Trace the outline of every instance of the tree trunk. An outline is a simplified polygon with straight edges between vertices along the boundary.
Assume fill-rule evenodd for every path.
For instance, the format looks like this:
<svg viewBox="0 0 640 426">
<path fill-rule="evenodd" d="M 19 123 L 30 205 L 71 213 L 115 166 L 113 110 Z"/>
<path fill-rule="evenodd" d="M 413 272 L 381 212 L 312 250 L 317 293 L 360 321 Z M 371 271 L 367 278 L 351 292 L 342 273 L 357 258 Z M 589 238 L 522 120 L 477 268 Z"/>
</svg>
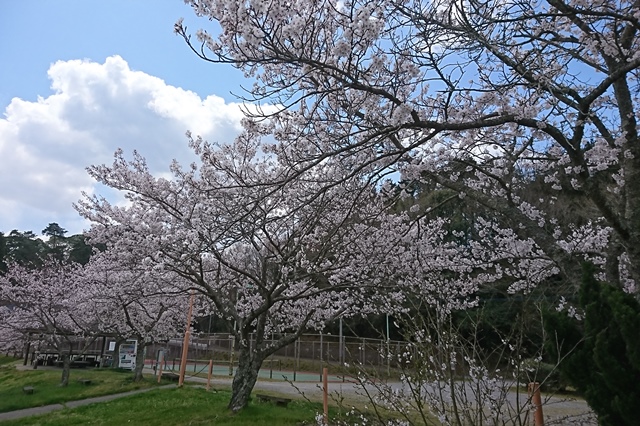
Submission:
<svg viewBox="0 0 640 426">
<path fill-rule="evenodd" d="M 28 362 L 28 359 L 31 345 L 30 340 L 26 340 L 28 341 L 25 344 L 25 355 L 23 365 L 26 366 Z M 30 334 L 29 337 L 30 339 Z"/>
<path fill-rule="evenodd" d="M 104 366 L 105 356 L 106 340 L 106 336 L 103 336 L 102 341 L 100 357 L 100 360 L 98 368 L 102 369 Z"/>
<path fill-rule="evenodd" d="M 248 404 L 251 392 L 255 385 L 258 375 L 258 373 L 265 356 L 258 356 L 259 353 L 250 351 L 249 342 L 242 338 L 238 353 L 238 368 L 234 377 L 232 385 L 232 396 L 228 408 L 234 412 L 238 412 Z"/>
<path fill-rule="evenodd" d="M 120 364 L 119 355 L 120 347 L 123 340 L 119 339 L 116 340 L 116 346 L 115 344 L 113 355 L 111 368 L 119 368 Z"/>
<path fill-rule="evenodd" d="M 134 370 L 134 374 L 133 381 L 138 382 L 142 381 L 143 377 L 144 359 L 146 345 L 142 344 L 139 339 L 136 351 L 136 362 Z"/>
<path fill-rule="evenodd" d="M 62 373 L 60 385 L 59 386 L 63 387 L 67 386 L 69 382 L 70 370 L 71 361 L 70 356 L 68 353 L 62 353 L 61 355 L 63 363 Z"/>
</svg>

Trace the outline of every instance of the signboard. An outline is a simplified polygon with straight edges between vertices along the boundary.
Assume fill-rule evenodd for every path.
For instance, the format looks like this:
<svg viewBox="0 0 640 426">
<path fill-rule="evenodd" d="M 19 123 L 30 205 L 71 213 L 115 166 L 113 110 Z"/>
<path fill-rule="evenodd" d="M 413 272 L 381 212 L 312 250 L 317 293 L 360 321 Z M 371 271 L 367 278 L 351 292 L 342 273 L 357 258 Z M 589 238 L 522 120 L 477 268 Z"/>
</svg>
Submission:
<svg viewBox="0 0 640 426">
<path fill-rule="evenodd" d="M 128 340 L 120 345 L 118 357 L 119 361 L 118 366 L 121 368 L 133 370 L 135 369 L 136 362 L 137 340 Z"/>
</svg>

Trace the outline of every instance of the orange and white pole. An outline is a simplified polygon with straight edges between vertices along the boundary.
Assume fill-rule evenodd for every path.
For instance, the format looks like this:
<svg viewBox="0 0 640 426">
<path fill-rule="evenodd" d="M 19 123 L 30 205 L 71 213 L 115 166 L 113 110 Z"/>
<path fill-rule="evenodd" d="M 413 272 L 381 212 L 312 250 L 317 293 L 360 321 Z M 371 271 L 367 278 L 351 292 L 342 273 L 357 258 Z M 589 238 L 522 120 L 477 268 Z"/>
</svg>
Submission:
<svg viewBox="0 0 640 426">
<path fill-rule="evenodd" d="M 540 390 L 540 382 L 533 382 L 528 385 L 529 396 L 530 395 L 532 399 L 532 403 L 535 409 L 534 414 L 534 426 L 544 426 L 544 421 L 542 408 L 542 404 Z"/>
</svg>

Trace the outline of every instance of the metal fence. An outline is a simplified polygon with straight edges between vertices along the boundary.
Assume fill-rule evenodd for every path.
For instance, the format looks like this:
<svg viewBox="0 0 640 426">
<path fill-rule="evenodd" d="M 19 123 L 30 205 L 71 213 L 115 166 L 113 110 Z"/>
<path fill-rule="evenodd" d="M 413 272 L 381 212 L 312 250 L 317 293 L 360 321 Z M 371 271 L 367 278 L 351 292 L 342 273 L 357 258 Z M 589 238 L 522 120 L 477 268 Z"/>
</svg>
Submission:
<svg viewBox="0 0 640 426">
<path fill-rule="evenodd" d="M 406 351 L 407 342 L 398 341 L 320 334 L 304 334 L 290 344 L 278 350 L 265 361 L 265 365 L 275 365 L 281 369 L 287 369 L 295 371 L 314 370 L 323 366 L 335 367 L 335 369 L 356 365 L 376 370 L 382 374 L 397 366 L 397 354 Z M 200 334 L 190 340 L 187 358 L 189 364 L 196 365 L 212 359 L 217 365 L 229 365 L 230 371 L 236 363 L 237 342 L 233 335 L 221 333 L 219 334 Z M 165 367 L 170 369 L 179 364 L 182 351 L 182 340 L 175 338 L 165 343 L 150 346 L 146 353 L 147 363 L 157 362 L 161 351 Z M 254 345 L 255 337 L 251 336 L 250 345 Z"/>
<path fill-rule="evenodd" d="M 407 342 L 326 334 L 303 334 L 292 343 L 279 349 L 264 361 L 263 367 L 267 369 L 294 372 L 314 372 L 321 371 L 323 367 L 329 367 L 334 374 L 347 373 L 354 366 L 364 367 L 377 372 L 382 375 L 397 367 L 398 355 L 404 353 L 409 349 Z M 211 359 L 218 367 L 217 371 L 221 371 L 223 366 L 231 375 L 237 365 L 237 342 L 233 335 L 225 333 L 201 334 L 192 337 L 189 343 L 187 359 L 191 371 L 199 372 Z M 162 353 L 163 369 L 176 369 L 180 364 L 183 341 L 179 336 L 166 342 L 151 345 L 146 349 L 145 364 L 156 367 Z M 112 346 L 114 337 L 102 337 L 89 344 L 80 337 L 74 348 L 73 359 L 97 364 L 104 357 L 114 361 L 117 355 L 107 346 Z M 25 346 L 22 356 L 26 365 L 29 357 L 34 363 L 37 353 L 41 358 L 46 355 L 42 363 L 55 362 L 57 358 L 57 351 L 43 344 L 36 344 Z M 250 346 L 255 345 L 255 336 L 251 335 Z"/>
</svg>

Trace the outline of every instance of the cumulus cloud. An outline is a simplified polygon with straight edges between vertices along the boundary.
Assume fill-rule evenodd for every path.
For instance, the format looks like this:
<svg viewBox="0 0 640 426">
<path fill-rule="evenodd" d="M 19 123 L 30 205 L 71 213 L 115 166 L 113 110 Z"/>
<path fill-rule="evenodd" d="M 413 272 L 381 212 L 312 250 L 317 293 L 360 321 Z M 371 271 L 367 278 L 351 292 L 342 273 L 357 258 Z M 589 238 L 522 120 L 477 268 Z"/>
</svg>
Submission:
<svg viewBox="0 0 640 426">
<path fill-rule="evenodd" d="M 135 149 L 147 158 L 150 168 L 157 173 L 166 172 L 172 159 L 187 163 L 194 159 L 187 145 L 185 134 L 187 130 L 210 141 L 230 142 L 240 130 L 240 121 L 243 116 L 239 104 L 227 103 L 220 97 L 212 95 L 202 99 L 196 93 L 168 85 L 163 80 L 140 71 L 132 71 L 125 60 L 118 56 L 111 56 L 102 64 L 84 60 L 58 61 L 50 67 L 48 73 L 54 93 L 47 97 L 40 97 L 33 103 L 15 97 L 6 108 L 4 118 L 0 118 L 0 181 L 2 185 L 0 196 L 0 230 L 7 232 L 13 229 L 39 231 L 54 220 L 74 234 L 86 227 L 70 205 L 81 197 L 81 190 L 92 194 L 95 190 L 95 184 L 84 171 L 89 164 L 111 163 L 114 150 L 120 148 L 129 153 Z"/>
</svg>

